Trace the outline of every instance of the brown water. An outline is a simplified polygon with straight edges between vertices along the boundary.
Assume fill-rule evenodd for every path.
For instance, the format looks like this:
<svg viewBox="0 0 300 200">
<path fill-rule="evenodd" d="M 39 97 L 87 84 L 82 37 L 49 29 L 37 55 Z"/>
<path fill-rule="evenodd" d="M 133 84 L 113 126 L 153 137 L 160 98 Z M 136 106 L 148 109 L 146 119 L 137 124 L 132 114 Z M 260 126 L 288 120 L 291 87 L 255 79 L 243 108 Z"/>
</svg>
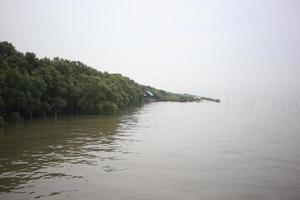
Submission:
<svg viewBox="0 0 300 200">
<path fill-rule="evenodd" d="M 108 199 L 141 200 L 168 199 L 179 200 L 186 199 L 241 200 L 260 199 L 264 200 L 289 199 L 300 200 L 300 111 L 296 106 L 292 109 L 271 107 L 263 109 L 253 105 L 229 106 L 223 103 L 152 103 L 130 112 L 116 116 L 100 116 L 64 117 L 55 122 L 51 120 L 38 120 L 12 125 L 0 130 L 0 200 L 35 199 Z"/>
</svg>

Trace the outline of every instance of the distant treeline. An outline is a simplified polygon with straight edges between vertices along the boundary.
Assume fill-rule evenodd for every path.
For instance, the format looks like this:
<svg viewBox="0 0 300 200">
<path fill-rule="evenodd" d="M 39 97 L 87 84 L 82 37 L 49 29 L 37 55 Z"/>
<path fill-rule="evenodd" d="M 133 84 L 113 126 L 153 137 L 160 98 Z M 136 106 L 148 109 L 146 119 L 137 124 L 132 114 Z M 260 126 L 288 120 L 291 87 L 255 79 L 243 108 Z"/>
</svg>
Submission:
<svg viewBox="0 0 300 200">
<path fill-rule="evenodd" d="M 55 116 L 65 114 L 111 114 L 123 109 L 131 105 L 137 105 L 142 103 L 146 97 L 144 95 L 146 91 L 151 91 L 154 95 L 155 100 L 160 101 L 193 101 L 193 95 L 177 94 L 168 92 L 148 86 L 139 85 L 132 80 L 119 74 L 113 74 L 98 71 L 80 62 L 57 58 L 52 59 L 46 58 L 38 59 L 34 53 L 22 53 L 17 51 L 12 44 L 5 42 L 0 42 L 0 121 L 15 121 L 19 119 L 28 119 L 34 117 L 38 117 Z"/>
</svg>

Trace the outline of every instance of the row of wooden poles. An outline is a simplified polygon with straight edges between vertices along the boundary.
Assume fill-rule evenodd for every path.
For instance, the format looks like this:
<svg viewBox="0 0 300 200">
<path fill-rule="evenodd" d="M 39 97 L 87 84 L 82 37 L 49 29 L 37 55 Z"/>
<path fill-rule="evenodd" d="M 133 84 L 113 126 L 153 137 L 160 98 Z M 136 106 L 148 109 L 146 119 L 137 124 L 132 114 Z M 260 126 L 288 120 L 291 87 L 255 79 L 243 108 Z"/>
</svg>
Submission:
<svg viewBox="0 0 300 200">
<path fill-rule="evenodd" d="M 268 101 L 266 105 L 270 105 L 272 108 L 277 109 L 287 108 L 288 109 L 295 109 L 300 108 L 300 100 L 296 99 L 288 99 L 286 100 L 272 100 Z M 240 106 L 246 108 L 254 108 L 256 104 L 257 105 L 261 103 L 260 102 L 256 100 L 252 99 L 231 100 L 229 98 L 224 100 L 224 105 L 225 107 Z"/>
</svg>

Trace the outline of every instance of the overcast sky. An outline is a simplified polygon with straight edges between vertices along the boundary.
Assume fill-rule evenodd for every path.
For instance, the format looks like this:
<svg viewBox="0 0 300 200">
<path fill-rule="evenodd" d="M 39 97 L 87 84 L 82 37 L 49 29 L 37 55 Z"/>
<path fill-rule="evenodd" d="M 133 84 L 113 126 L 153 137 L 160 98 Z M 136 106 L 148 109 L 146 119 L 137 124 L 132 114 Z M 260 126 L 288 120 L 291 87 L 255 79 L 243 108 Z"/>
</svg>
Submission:
<svg viewBox="0 0 300 200">
<path fill-rule="evenodd" d="M 216 97 L 221 96 L 256 96 L 263 95 L 280 96 L 284 95 L 295 96 L 300 96 L 300 0 L 294 0 L 183 0 L 179 1 L 171 0 L 150 0 L 146 1 L 138 0 L 75 1 L 53 0 L 0 0 L 0 40 L 12 42 L 18 50 L 35 52 L 38 57 L 59 57 L 80 61 L 99 70 L 126 75 L 138 82 L 175 92 L 189 93 Z"/>
</svg>

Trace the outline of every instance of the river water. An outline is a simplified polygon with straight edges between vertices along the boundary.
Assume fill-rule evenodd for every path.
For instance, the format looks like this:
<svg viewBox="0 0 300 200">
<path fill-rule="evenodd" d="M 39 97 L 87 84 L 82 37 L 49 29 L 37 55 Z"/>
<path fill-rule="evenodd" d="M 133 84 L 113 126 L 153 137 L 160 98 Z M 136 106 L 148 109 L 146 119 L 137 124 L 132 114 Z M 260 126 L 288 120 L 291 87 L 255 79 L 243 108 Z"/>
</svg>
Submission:
<svg viewBox="0 0 300 200">
<path fill-rule="evenodd" d="M 242 102 L 238 105 L 227 102 L 221 103 L 151 103 L 119 115 L 111 116 L 96 116 L 62 117 L 56 121 L 48 119 L 9 125 L 0 130 L 0 200 L 51 199 L 66 199 L 143 200 L 167 199 L 178 200 L 202 199 L 211 200 L 251 200 L 255 199 L 268 200 L 285 199 L 300 200 L 300 110 L 296 103 L 285 106 L 272 102 L 267 106 L 260 106 L 251 101 Z"/>
</svg>

